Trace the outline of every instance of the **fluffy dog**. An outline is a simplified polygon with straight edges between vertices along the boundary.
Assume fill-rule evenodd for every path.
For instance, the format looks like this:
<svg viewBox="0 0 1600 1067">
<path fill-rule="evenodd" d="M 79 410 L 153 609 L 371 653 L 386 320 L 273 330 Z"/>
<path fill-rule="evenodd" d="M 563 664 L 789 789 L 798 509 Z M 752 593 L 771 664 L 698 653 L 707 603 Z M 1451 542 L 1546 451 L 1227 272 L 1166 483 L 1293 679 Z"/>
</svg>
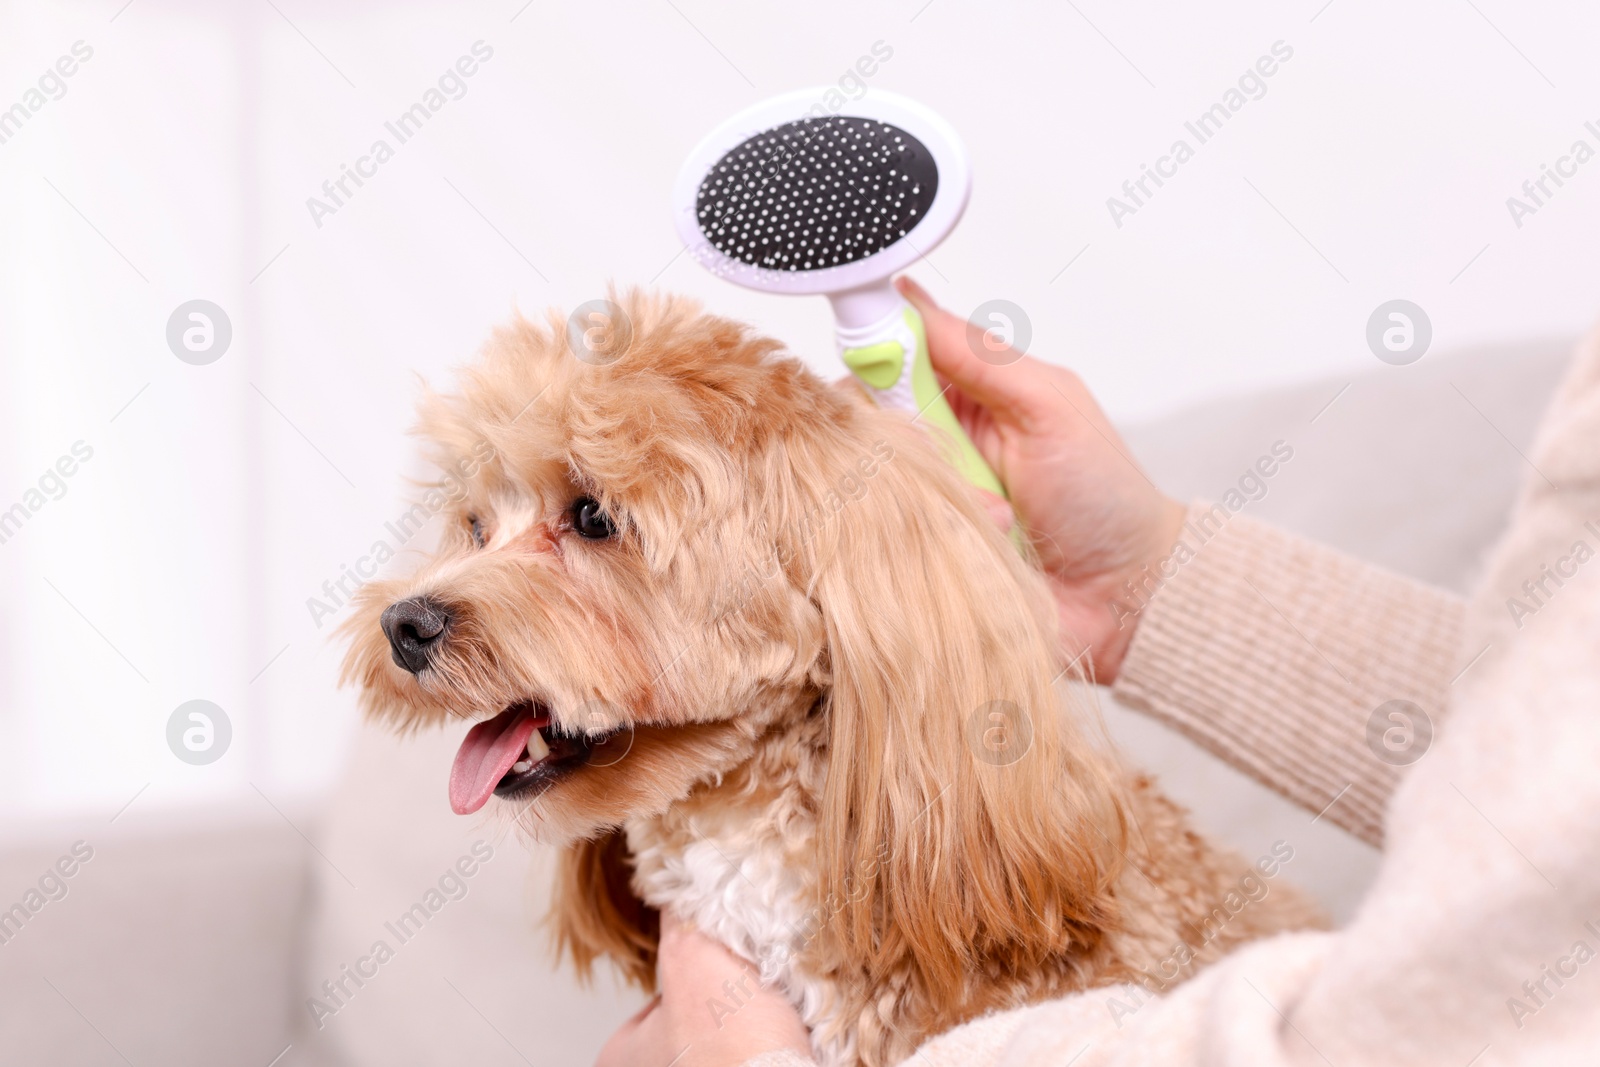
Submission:
<svg viewBox="0 0 1600 1067">
<path fill-rule="evenodd" d="M 1103 984 L 1178 981 L 1243 940 L 1319 921 L 1314 908 L 1288 886 L 1258 897 L 1256 869 L 1191 832 L 1184 814 L 1086 734 L 1093 717 L 1056 686 L 1065 673 L 1054 611 L 1037 568 L 996 528 L 925 428 L 815 377 L 771 341 L 677 299 L 622 296 L 623 321 L 585 361 L 574 358 L 558 315 L 542 328 L 521 319 L 498 331 L 453 395 L 427 395 L 420 428 L 458 491 L 437 498 L 450 517 L 439 553 L 413 576 L 369 583 L 345 628 L 352 642 L 344 667 L 370 713 L 405 727 L 473 720 L 450 777 L 450 802 L 462 814 L 494 804 L 535 836 L 564 848 L 553 918 L 559 942 L 584 976 L 604 956 L 645 989 L 652 987 L 659 910 L 670 908 L 753 963 L 796 1004 L 826 1065 L 896 1063 L 925 1038 L 979 1014 Z"/>
</svg>

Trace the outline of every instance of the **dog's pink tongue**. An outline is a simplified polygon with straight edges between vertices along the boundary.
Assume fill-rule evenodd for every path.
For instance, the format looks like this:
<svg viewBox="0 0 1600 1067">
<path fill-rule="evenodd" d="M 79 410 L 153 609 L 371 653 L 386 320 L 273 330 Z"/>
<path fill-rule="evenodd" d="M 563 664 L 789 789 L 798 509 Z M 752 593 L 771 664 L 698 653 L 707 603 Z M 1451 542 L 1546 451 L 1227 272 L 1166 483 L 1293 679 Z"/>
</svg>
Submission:
<svg viewBox="0 0 1600 1067">
<path fill-rule="evenodd" d="M 454 812 L 462 815 L 474 813 L 486 804 L 496 785 L 518 759 L 522 758 L 529 738 L 535 729 L 538 717 L 531 708 L 511 708 L 491 719 L 476 724 L 466 735 L 455 758 L 449 782 L 450 803 Z"/>
</svg>

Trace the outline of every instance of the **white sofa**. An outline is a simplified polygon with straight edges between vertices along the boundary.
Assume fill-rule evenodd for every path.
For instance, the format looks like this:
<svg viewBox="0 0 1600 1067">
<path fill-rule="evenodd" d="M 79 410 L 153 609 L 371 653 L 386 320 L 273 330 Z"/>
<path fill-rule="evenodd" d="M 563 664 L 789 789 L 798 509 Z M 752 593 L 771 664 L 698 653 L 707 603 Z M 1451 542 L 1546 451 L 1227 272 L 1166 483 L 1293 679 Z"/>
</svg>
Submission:
<svg viewBox="0 0 1600 1067">
<path fill-rule="evenodd" d="M 341 788 L 314 812 L 287 812 L 311 839 L 277 818 L 214 812 L 180 821 L 130 818 L 105 828 L 65 898 L 46 905 L 0 947 L 0 1062 L 60 1066 L 162 1063 L 174 1067 L 338 1065 L 584 1064 L 642 998 L 603 979 L 587 992 L 550 963 L 543 936 L 535 929 L 549 856 L 528 854 L 503 828 L 450 814 L 443 785 L 457 733 L 401 739 L 366 730 Z M 1411 367 L 1375 366 L 1350 384 L 1339 380 L 1214 403 L 1127 431 L 1130 445 L 1158 482 L 1179 497 L 1216 497 L 1278 440 L 1289 442 L 1295 455 L 1248 512 L 1437 585 L 1465 591 L 1505 516 L 1525 462 L 1519 457 L 1572 345 L 1559 339 L 1430 357 Z M 1201 826 L 1252 855 L 1281 837 L 1297 847 L 1291 876 L 1317 893 L 1338 917 L 1349 914 L 1376 865 L 1373 851 L 1261 789 L 1193 746 L 1107 701 L 1103 706 L 1113 737 L 1194 811 Z M 0 908 L 34 884 L 75 839 L 65 827 L 12 828 L 11 838 L 37 841 L 0 850 Z M 406 926 L 404 943 L 389 927 L 442 883 L 437 911 Z M 385 963 L 369 961 L 378 939 L 394 951 Z M 472 877 L 446 878 L 464 856 Z M 370 975 L 358 986 L 344 968 L 358 966 Z"/>
</svg>

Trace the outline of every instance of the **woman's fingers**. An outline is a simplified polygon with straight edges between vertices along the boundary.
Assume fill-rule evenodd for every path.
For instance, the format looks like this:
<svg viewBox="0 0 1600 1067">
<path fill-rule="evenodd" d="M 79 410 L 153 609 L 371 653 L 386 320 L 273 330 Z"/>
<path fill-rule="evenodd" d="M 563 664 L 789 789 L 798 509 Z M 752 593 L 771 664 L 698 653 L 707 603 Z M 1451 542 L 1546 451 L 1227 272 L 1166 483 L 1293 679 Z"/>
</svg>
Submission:
<svg viewBox="0 0 1600 1067">
<path fill-rule="evenodd" d="M 631 1017 L 615 1032 L 602 1049 L 595 1063 L 595 1067 L 635 1067 L 639 1062 L 639 1050 L 660 1044 L 654 1031 L 659 1028 L 659 1017 L 657 1013 L 663 999 L 657 995 Z"/>
<path fill-rule="evenodd" d="M 981 488 L 974 488 L 991 520 L 1002 531 L 1009 532 L 1015 521 L 1015 514 L 1011 504 L 1005 498 Z"/>
<path fill-rule="evenodd" d="M 921 314 L 929 346 L 930 359 L 937 373 L 1000 420 L 1026 426 L 1049 411 L 1048 399 L 1040 391 L 1049 392 L 1045 366 L 1006 346 L 997 344 L 991 335 L 939 306 L 928 292 L 911 278 L 903 276 L 896 280 L 897 289 Z"/>
</svg>

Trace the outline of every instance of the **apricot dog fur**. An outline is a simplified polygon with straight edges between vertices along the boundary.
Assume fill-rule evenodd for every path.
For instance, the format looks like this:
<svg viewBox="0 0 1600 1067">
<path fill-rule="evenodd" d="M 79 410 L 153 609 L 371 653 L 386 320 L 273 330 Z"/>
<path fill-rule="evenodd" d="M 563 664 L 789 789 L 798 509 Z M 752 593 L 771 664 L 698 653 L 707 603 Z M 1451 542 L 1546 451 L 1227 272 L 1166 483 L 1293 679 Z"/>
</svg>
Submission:
<svg viewBox="0 0 1600 1067">
<path fill-rule="evenodd" d="M 1066 685 L 1055 611 L 1036 566 L 997 528 L 924 426 L 820 380 L 768 339 L 680 300 L 632 293 L 617 298 L 623 319 L 586 362 L 574 357 L 561 316 L 500 328 L 452 395 L 427 395 L 420 425 L 438 463 L 459 476 L 441 548 L 416 574 L 368 583 L 344 629 L 352 643 L 345 665 L 369 713 L 405 727 L 502 716 L 529 724 L 551 755 L 508 773 L 491 806 L 564 853 L 553 918 L 559 942 L 584 975 L 601 956 L 650 989 L 660 909 L 670 908 L 749 960 L 799 1008 L 825 1064 L 895 1064 L 926 1038 L 977 1015 L 1099 985 L 1177 982 L 1246 939 L 1321 922 L 1313 906 L 1281 881 L 1239 910 L 1223 903 L 1260 878 L 1251 864 L 1192 832 L 1185 814 L 1096 740 L 1080 686 Z M 384 612 L 399 603 L 425 604 L 422 627 L 402 640 L 428 643 L 407 668 L 385 634 Z"/>
</svg>

